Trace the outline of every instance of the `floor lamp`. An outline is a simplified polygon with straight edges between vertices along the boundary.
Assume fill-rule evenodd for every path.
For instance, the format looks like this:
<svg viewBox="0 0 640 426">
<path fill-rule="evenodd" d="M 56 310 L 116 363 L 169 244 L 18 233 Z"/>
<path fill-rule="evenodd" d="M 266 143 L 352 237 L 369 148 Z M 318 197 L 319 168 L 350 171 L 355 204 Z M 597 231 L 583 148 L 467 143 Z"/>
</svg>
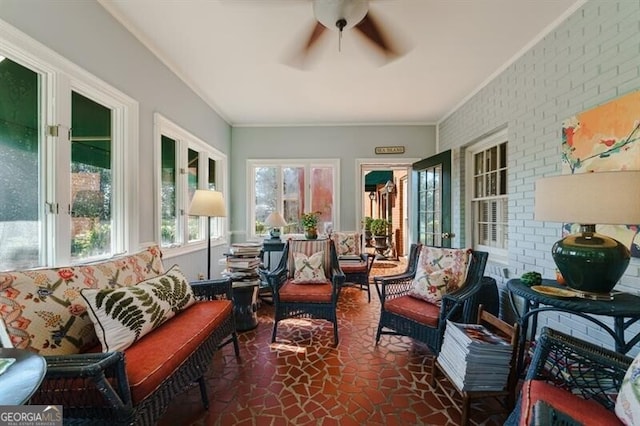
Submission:
<svg viewBox="0 0 640 426">
<path fill-rule="evenodd" d="M 207 225 L 206 229 L 207 237 L 207 279 L 211 279 L 211 242 L 210 223 L 212 217 L 226 217 L 226 212 L 225 205 L 223 196 L 221 192 L 208 190 L 196 190 L 191 202 L 189 210 L 189 215 L 198 216 L 207 216 Z"/>
</svg>

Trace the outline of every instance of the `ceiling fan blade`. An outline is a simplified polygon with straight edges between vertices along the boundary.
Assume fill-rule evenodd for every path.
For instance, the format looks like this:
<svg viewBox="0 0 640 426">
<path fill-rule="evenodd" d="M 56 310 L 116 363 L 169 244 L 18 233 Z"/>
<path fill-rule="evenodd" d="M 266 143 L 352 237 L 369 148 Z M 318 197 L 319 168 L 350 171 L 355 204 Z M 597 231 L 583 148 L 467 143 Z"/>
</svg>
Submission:
<svg viewBox="0 0 640 426">
<path fill-rule="evenodd" d="M 303 70 L 308 69 L 315 52 L 317 50 L 315 47 L 326 29 L 323 25 L 316 21 L 314 21 L 313 27 L 311 33 L 304 33 L 297 37 L 295 42 L 284 56 L 282 60 L 283 64 L 291 67 Z"/>
<path fill-rule="evenodd" d="M 326 29 L 326 27 L 319 22 L 316 23 L 306 43 L 303 47 L 305 53 L 310 51 L 315 44 L 319 39 Z"/>
<path fill-rule="evenodd" d="M 385 54 L 389 58 L 397 57 L 401 55 L 400 49 L 396 46 L 394 46 L 390 38 L 383 33 L 380 26 L 373 17 L 370 10 L 362 20 L 362 21 L 355 26 L 355 29 L 359 30 L 368 40 Z"/>
</svg>

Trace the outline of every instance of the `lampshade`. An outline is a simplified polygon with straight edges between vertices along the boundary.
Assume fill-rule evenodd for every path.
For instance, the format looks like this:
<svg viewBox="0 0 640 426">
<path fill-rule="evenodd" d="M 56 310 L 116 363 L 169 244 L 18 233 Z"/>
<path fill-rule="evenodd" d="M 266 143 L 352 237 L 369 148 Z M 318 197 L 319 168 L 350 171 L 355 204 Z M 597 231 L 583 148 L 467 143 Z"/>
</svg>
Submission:
<svg viewBox="0 0 640 426">
<path fill-rule="evenodd" d="M 280 227 L 287 226 L 287 223 L 280 213 L 276 211 L 274 211 L 269 214 L 265 220 L 265 224 L 270 227 L 276 228 Z"/>
<path fill-rule="evenodd" d="M 640 171 L 617 171 L 564 175 L 541 179 L 536 182 L 534 216 L 536 220 L 556 222 L 579 223 L 581 227 L 580 233 L 570 235 L 555 243 L 552 248 L 552 255 L 557 266 L 569 286 L 575 290 L 593 293 L 609 293 L 624 273 L 629 263 L 630 253 L 627 247 L 613 238 L 596 233 L 595 224 L 640 224 Z"/>
<path fill-rule="evenodd" d="M 364 18 L 368 11 L 368 0 L 315 0 L 313 4 L 314 14 L 317 20 L 327 28 L 339 30 L 352 28 L 360 22 Z M 340 20 L 344 20 L 343 29 L 336 24 Z"/>
<path fill-rule="evenodd" d="M 221 192 L 208 190 L 196 190 L 192 199 L 189 209 L 189 215 L 197 216 L 220 217 L 226 217 L 226 212 L 225 205 L 223 196 Z"/>
<path fill-rule="evenodd" d="M 271 228 L 270 235 L 272 239 L 279 239 L 281 231 L 280 228 L 287 225 L 287 223 L 280 213 L 276 211 L 269 214 L 265 220 L 265 224 Z"/>
</svg>

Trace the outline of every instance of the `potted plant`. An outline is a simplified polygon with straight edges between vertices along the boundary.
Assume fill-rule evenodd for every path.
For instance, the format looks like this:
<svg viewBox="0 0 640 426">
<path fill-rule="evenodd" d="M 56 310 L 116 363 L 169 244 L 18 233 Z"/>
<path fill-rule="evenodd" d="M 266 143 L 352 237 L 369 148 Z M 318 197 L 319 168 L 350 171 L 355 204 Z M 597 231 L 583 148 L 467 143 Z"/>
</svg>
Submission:
<svg viewBox="0 0 640 426">
<path fill-rule="evenodd" d="M 373 235 L 374 242 L 374 246 L 377 252 L 382 256 L 384 256 L 384 254 L 388 249 L 388 239 L 387 241 L 390 222 L 385 219 L 373 219 L 371 223 L 371 232 Z"/>
<path fill-rule="evenodd" d="M 304 229 L 305 238 L 310 239 L 317 239 L 317 227 L 319 220 L 320 212 L 316 211 L 317 212 L 310 212 L 301 214 L 300 223 Z"/>
<path fill-rule="evenodd" d="M 379 236 L 387 236 L 388 232 L 389 222 L 385 219 L 372 219 L 370 226 L 370 230 L 374 237 Z"/>
<path fill-rule="evenodd" d="M 371 223 L 373 220 L 371 217 L 367 216 L 363 218 L 361 222 L 364 230 L 365 238 L 365 243 L 366 247 L 371 247 L 372 234 L 371 231 Z"/>
</svg>

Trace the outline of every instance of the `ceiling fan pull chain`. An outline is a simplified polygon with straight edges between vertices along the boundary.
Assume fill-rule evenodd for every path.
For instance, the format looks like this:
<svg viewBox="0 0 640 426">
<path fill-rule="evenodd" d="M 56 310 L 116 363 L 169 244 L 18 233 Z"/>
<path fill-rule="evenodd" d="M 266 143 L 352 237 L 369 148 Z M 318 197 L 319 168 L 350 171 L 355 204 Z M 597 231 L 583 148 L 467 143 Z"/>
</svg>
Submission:
<svg viewBox="0 0 640 426">
<path fill-rule="evenodd" d="M 336 27 L 338 27 L 339 31 L 339 52 L 341 52 L 341 45 L 343 30 L 347 23 L 346 19 L 342 18 L 336 21 Z"/>
</svg>

